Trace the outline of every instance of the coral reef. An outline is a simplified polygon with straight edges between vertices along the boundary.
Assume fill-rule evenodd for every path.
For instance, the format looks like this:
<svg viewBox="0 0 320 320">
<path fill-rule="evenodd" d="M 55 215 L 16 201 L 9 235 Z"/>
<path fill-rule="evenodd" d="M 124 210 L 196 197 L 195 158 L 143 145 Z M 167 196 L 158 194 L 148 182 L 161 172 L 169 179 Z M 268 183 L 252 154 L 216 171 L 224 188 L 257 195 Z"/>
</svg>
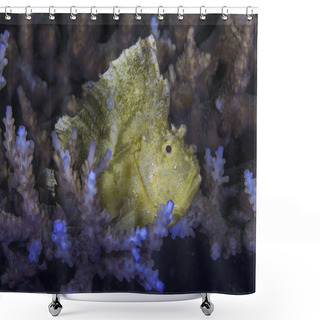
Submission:
<svg viewBox="0 0 320 320">
<path fill-rule="evenodd" d="M 225 159 L 223 159 L 223 148 L 221 145 L 216 152 L 216 157 L 212 157 L 210 149 L 206 149 L 205 160 L 206 179 L 204 182 L 209 193 L 206 197 L 199 191 L 194 200 L 189 211 L 175 226 L 169 229 L 173 240 L 177 237 L 183 238 L 187 236 L 195 237 L 197 231 L 206 235 L 210 243 L 210 255 L 213 260 L 217 260 L 222 255 L 226 259 L 231 255 L 235 255 L 241 252 L 242 245 L 251 253 L 255 253 L 255 216 L 253 212 L 250 213 L 250 217 L 241 218 L 237 217 L 245 214 L 232 212 L 228 217 L 223 214 L 223 186 L 229 182 L 229 177 L 224 175 L 224 171 Z M 245 187 L 244 191 L 250 195 L 250 202 L 255 213 L 255 179 L 253 179 L 253 174 L 246 170 L 244 183 Z M 235 223 L 235 218 L 241 219 L 241 223 Z"/>
<path fill-rule="evenodd" d="M 152 16 L 151 21 L 151 31 L 154 36 L 156 40 L 157 50 L 157 56 L 159 63 L 160 72 L 163 73 L 166 71 L 171 62 L 172 64 L 173 62 L 175 57 L 176 51 L 176 47 L 174 43 L 172 41 L 168 34 L 168 32 L 165 28 L 162 33 L 160 32 L 159 27 L 159 23 L 158 19 L 154 16 Z"/>
<path fill-rule="evenodd" d="M 159 293 L 163 291 L 164 285 L 158 278 L 158 271 L 152 269 L 154 263 L 151 257 L 152 252 L 161 248 L 161 239 L 167 236 L 167 227 L 173 218 L 172 212 L 174 204 L 171 200 L 158 211 L 153 223 L 144 228 L 128 229 L 120 233 L 109 227 L 107 214 L 99 207 L 96 184 L 97 173 L 107 170 L 112 153 L 108 152 L 99 161 L 96 157 L 94 144 L 91 144 L 87 159 L 82 166 L 80 178 L 72 165 L 71 156 L 68 149 L 62 149 L 55 132 L 52 133 L 52 142 L 55 149 L 54 158 L 57 169 L 55 173 L 57 181 L 57 195 L 63 195 L 63 202 L 57 202 L 56 209 L 52 211 L 39 201 L 38 194 L 34 188 L 34 176 L 31 164 L 33 159 L 34 149 L 34 144 L 32 140 L 26 140 L 26 131 L 24 127 L 20 126 L 16 137 L 11 107 L 7 107 L 6 117 L 4 121 L 6 127 L 4 144 L 6 151 L 6 157 L 12 170 L 12 175 L 9 188 L 15 189 L 21 196 L 21 216 L 6 213 L 1 209 L 0 238 L 2 249 L 7 261 L 7 268 L 1 276 L 1 285 L 7 285 L 12 289 L 20 282 L 26 282 L 40 270 L 45 269 L 47 264 L 54 258 L 60 259 L 70 267 L 76 267 L 76 273 L 70 282 L 61 288 L 61 292 L 91 292 L 93 278 L 97 272 L 102 279 L 107 273 L 113 274 L 120 282 L 124 279 L 131 280 L 135 278 L 147 290 L 156 289 Z M 19 249 L 11 246 L 16 242 L 20 242 Z M 78 139 L 75 132 L 73 138 Z"/>
<path fill-rule="evenodd" d="M 212 150 L 216 150 L 220 144 L 226 147 L 232 140 L 241 136 L 245 130 L 256 125 L 255 84 L 256 70 L 251 67 L 256 66 L 256 52 L 255 48 L 256 34 L 256 29 L 246 21 L 243 15 L 234 15 L 223 26 L 218 24 L 208 37 L 198 46 L 197 41 L 197 29 L 193 26 L 188 29 L 187 37 L 183 53 L 178 58 L 175 64 L 171 64 L 168 68 L 168 77 L 170 81 L 171 93 L 171 102 L 170 114 L 175 125 L 183 123 L 189 128 L 185 141 L 196 145 L 199 152 L 204 152 L 208 147 Z M 209 125 L 203 128 L 203 122 Z M 204 26 L 201 30 L 206 34 Z"/>
<path fill-rule="evenodd" d="M 209 65 L 211 60 L 211 54 L 200 52 L 196 45 L 194 38 L 195 29 L 191 26 L 188 31 L 186 45 L 183 54 L 178 59 L 175 67 L 176 73 L 172 64 L 169 67 L 169 78 L 171 81 L 171 112 L 175 115 L 175 119 L 180 118 L 184 119 L 189 114 L 192 107 L 195 104 L 199 101 L 199 86 L 200 76 Z"/>
<path fill-rule="evenodd" d="M 89 21 L 88 16 L 79 14 L 73 23 L 47 23 L 47 15 L 36 14 L 31 25 L 21 16 L 14 25 L 7 23 L 0 33 L 0 109 L 2 121 L 0 128 L 0 290 L 41 292 L 144 291 L 176 293 L 180 290 L 203 291 L 253 292 L 254 287 L 238 280 L 247 278 L 255 255 L 256 183 L 255 161 L 256 125 L 256 21 L 247 22 L 244 15 L 230 15 L 225 23 L 218 16 L 210 15 L 204 23 L 195 15 L 188 15 L 180 23 L 173 14 L 165 21 L 159 21 L 153 16 L 146 17 L 147 23 L 136 22 L 133 15 L 122 15 L 119 23 L 106 15 L 99 24 Z M 135 210 L 135 196 L 128 191 L 141 184 L 140 192 L 144 191 L 143 182 L 151 177 L 155 177 L 139 209 Z M 120 176 L 134 168 L 139 175 L 133 174 L 124 191 Z M 188 254 L 188 268 L 177 258 L 181 253 Z M 170 191 L 159 197 L 158 190 L 171 183 Z M 232 275 L 225 284 L 218 283 L 229 271 Z M 188 287 L 190 272 L 196 277 L 192 286 Z M 102 127 L 114 134 L 104 139 Z M 183 172 L 192 172 L 196 180 L 183 176 Z M 175 252 L 167 255 L 168 246 Z M 132 48 L 139 53 L 131 57 Z M 216 280 L 207 286 L 208 278 Z M 153 199 L 146 208 L 147 198 Z"/>
</svg>

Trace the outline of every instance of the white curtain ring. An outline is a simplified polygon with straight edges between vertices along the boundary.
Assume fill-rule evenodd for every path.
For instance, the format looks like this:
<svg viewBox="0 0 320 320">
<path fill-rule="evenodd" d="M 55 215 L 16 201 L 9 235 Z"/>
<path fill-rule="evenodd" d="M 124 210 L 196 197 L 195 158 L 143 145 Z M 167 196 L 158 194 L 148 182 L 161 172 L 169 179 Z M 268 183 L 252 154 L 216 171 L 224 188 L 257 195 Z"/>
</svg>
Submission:
<svg viewBox="0 0 320 320">
<path fill-rule="evenodd" d="M 181 21 L 182 19 L 183 21 L 184 15 L 184 10 L 183 6 L 179 6 L 177 12 L 177 19 Z"/>
<path fill-rule="evenodd" d="M 139 21 L 140 19 L 141 21 L 142 15 L 141 17 L 142 11 L 142 10 L 141 6 L 137 6 L 135 9 L 135 19 Z M 139 9 L 139 14 L 138 12 Z"/>
<path fill-rule="evenodd" d="M 163 6 L 159 6 L 158 9 L 157 19 L 160 21 L 162 21 L 164 18 L 164 10 Z M 160 11 L 161 9 L 161 13 Z"/>
<path fill-rule="evenodd" d="M 90 19 L 90 20 L 95 21 L 97 20 L 97 9 L 94 5 L 92 8 L 91 6 Z"/>
<path fill-rule="evenodd" d="M 200 20 L 204 20 L 206 19 L 207 11 L 206 7 L 205 6 L 201 6 L 200 9 Z"/>
<path fill-rule="evenodd" d="M 253 8 L 250 6 L 249 5 L 246 9 L 246 17 L 247 21 L 251 21 L 253 18 Z M 250 13 L 249 11 L 250 9 Z"/>
<path fill-rule="evenodd" d="M 70 9 L 70 19 L 72 20 L 76 20 L 77 10 L 75 6 L 71 6 Z"/>
<path fill-rule="evenodd" d="M 11 16 L 8 14 L 12 12 L 12 8 L 11 10 L 10 6 L 6 6 L 5 9 L 5 20 L 9 21 L 10 19 L 11 21 Z"/>
<path fill-rule="evenodd" d="M 27 6 L 25 9 L 25 19 L 29 21 L 30 19 L 31 21 L 31 18 L 32 10 L 30 6 Z"/>
<path fill-rule="evenodd" d="M 224 22 L 225 21 L 228 19 L 228 10 L 227 6 L 223 6 L 221 10 L 221 18 Z"/>
<path fill-rule="evenodd" d="M 120 11 L 118 7 L 119 6 L 115 6 L 113 9 L 113 20 L 117 20 L 115 21 L 119 20 Z M 116 11 L 117 9 L 117 13 Z"/>
<path fill-rule="evenodd" d="M 54 13 L 55 15 L 55 10 L 54 6 L 50 6 L 49 9 L 49 20 L 55 20 L 55 16 Z"/>
</svg>

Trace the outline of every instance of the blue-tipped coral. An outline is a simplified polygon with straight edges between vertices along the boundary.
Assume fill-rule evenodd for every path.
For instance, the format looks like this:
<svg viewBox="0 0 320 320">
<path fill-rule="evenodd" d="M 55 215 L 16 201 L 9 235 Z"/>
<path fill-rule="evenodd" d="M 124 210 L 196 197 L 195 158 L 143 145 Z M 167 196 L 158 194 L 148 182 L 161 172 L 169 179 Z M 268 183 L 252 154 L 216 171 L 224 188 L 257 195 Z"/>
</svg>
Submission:
<svg viewBox="0 0 320 320">
<path fill-rule="evenodd" d="M 33 240 L 28 249 L 29 253 L 29 255 L 28 257 L 30 262 L 33 263 L 37 263 L 39 259 L 39 256 L 41 252 L 41 243 L 37 240 Z"/>
<path fill-rule="evenodd" d="M 223 250 L 226 258 L 230 255 L 228 252 L 230 245 L 225 243 L 225 239 L 228 239 L 227 232 L 227 224 L 221 213 L 221 194 L 222 186 L 229 181 L 229 177 L 224 175 L 224 168 L 225 160 L 223 157 L 223 147 L 221 145 L 216 152 L 216 157 L 212 157 L 210 149 L 206 149 L 205 160 L 205 165 L 206 181 L 207 186 L 210 191 L 209 197 L 203 196 L 201 192 L 199 191 L 188 213 L 174 226 L 170 230 L 172 239 L 178 237 L 182 238 L 190 236 L 195 238 L 195 229 L 207 236 L 210 242 L 210 255 L 213 260 L 217 260 L 220 257 Z"/>
<path fill-rule="evenodd" d="M 53 233 L 51 237 L 52 241 L 56 244 L 57 247 L 64 251 L 68 248 L 69 244 L 68 243 L 68 238 L 66 234 L 67 229 L 66 228 L 66 222 L 58 219 L 59 220 L 54 221 L 53 228 Z"/>
<path fill-rule="evenodd" d="M 254 211 L 256 211 L 256 181 L 253 177 L 253 173 L 248 170 L 247 169 L 244 173 L 245 181 L 245 191 L 250 197 L 250 202 L 252 206 Z"/>
<path fill-rule="evenodd" d="M 239 211 L 235 212 L 227 217 L 223 216 L 223 201 L 224 195 L 223 188 L 229 181 L 229 177 L 224 175 L 224 166 L 226 161 L 223 157 L 224 148 L 220 145 L 215 153 L 215 157 L 212 157 L 210 149 L 206 149 L 205 158 L 205 182 L 209 192 L 208 197 L 203 195 L 200 190 L 194 200 L 189 211 L 184 217 L 180 219 L 176 225 L 169 229 L 172 239 L 190 237 L 196 237 L 196 231 L 204 234 L 208 237 L 210 244 L 210 256 L 214 261 L 218 259 L 222 256 L 226 259 L 242 252 L 242 245 L 246 248 L 248 252 L 255 253 L 255 217 L 252 211 L 247 213 Z M 247 170 L 245 174 L 245 192 L 250 194 L 250 203 L 253 205 L 255 197 L 255 181 L 251 172 Z M 238 223 L 233 223 L 235 219 Z"/>
<path fill-rule="evenodd" d="M 10 35 L 8 31 L 6 29 L 3 34 L 0 34 L 0 90 L 6 85 L 6 81 L 2 74 L 4 67 L 7 65 L 8 61 L 5 57 L 6 50 L 8 46 L 8 40 Z"/>
<path fill-rule="evenodd" d="M 111 153 L 108 149 L 103 157 L 97 158 L 94 143 L 90 144 L 87 157 L 82 166 L 80 176 L 75 169 L 76 165 L 68 149 L 63 150 L 54 131 L 52 135 L 52 143 L 56 151 L 54 157 L 57 168 L 55 173 L 56 181 L 57 196 L 63 194 L 64 201 L 60 202 L 58 197 L 55 211 L 49 215 L 45 216 L 40 208 L 39 198 L 32 188 L 34 181 L 31 163 L 33 158 L 34 148 L 33 142 L 26 139 L 27 133 L 24 127 L 20 126 L 16 137 L 12 111 L 9 106 L 4 121 L 6 127 L 5 138 L 6 156 L 14 172 L 13 185 L 23 198 L 22 206 L 24 215 L 20 217 L 12 216 L 1 211 L 0 218 L 0 241 L 2 241 L 3 253 L 8 261 L 8 268 L 1 278 L 2 285 L 8 283 L 12 286 L 33 276 L 39 271 L 46 269 L 46 264 L 55 259 L 59 259 L 63 263 L 76 270 L 75 274 L 66 285 L 61 287 L 61 292 L 91 292 L 93 278 L 97 274 L 102 278 L 109 274 L 113 275 L 118 279 L 136 280 L 148 291 L 153 289 L 160 292 L 164 291 L 164 283 L 158 279 L 159 272 L 153 269 L 154 263 L 151 257 L 152 252 L 160 250 L 162 243 L 162 238 L 168 236 L 167 228 L 173 217 L 173 203 L 170 199 L 166 205 L 161 205 L 153 224 L 149 224 L 145 227 L 130 228 L 121 232 L 111 229 L 107 219 L 108 215 L 99 205 L 96 183 L 96 176 L 108 168 Z M 9 245 L 16 241 L 27 242 L 25 249 L 25 254 L 12 252 Z M 73 137 L 77 143 L 76 130 Z M 41 254 L 43 256 L 41 264 L 39 262 Z"/>
</svg>

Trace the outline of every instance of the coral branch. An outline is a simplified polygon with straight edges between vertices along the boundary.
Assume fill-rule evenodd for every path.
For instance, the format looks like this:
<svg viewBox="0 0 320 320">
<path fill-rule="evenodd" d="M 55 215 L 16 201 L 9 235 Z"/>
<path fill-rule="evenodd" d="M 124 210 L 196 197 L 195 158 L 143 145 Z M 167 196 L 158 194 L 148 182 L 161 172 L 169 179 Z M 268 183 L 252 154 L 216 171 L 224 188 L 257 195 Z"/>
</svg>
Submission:
<svg viewBox="0 0 320 320">
<path fill-rule="evenodd" d="M 7 106 L 6 111 L 6 116 L 3 120 L 3 121 L 5 125 L 5 131 L 4 135 L 5 139 L 3 143 L 4 146 L 6 150 L 6 156 L 11 166 L 14 166 L 14 159 L 16 155 L 15 140 L 16 134 L 15 136 L 15 131 L 14 120 L 12 117 L 12 110 L 11 106 Z"/>
<path fill-rule="evenodd" d="M 5 154 L 3 146 L 2 137 L 2 131 L 0 127 L 0 186 L 4 180 L 8 178 L 8 171 L 5 160 Z"/>
<path fill-rule="evenodd" d="M 23 283 L 27 279 L 35 275 L 37 271 L 37 265 L 29 261 L 28 255 L 24 255 L 18 252 L 13 251 L 3 244 L 2 249 L 6 257 L 8 262 L 8 266 L 4 274 L 2 274 L 0 280 L 2 284 L 8 284 L 10 288 L 15 288 L 19 283 Z"/>
<path fill-rule="evenodd" d="M 198 50 L 194 38 L 194 33 L 195 31 L 193 27 L 190 27 L 188 31 L 186 47 L 184 53 L 178 60 L 177 65 L 176 63 L 177 72 L 181 81 L 188 82 L 192 89 L 196 89 L 197 81 L 202 72 L 209 66 L 211 59 L 211 55 L 208 53 L 203 53 Z"/>
<path fill-rule="evenodd" d="M 248 170 L 247 169 L 244 173 L 245 181 L 245 191 L 249 196 L 250 197 L 249 200 L 251 204 L 254 211 L 255 213 L 256 209 L 256 179 L 253 178 L 253 173 Z"/>
<path fill-rule="evenodd" d="M 8 61 L 5 57 L 6 50 L 8 46 L 8 40 L 10 35 L 8 31 L 6 29 L 3 34 L 0 34 L 0 90 L 6 85 L 6 81 L 2 74 L 4 67 L 7 65 Z"/>
<path fill-rule="evenodd" d="M 244 245 L 248 251 L 248 252 L 252 253 L 255 252 L 256 244 L 256 221 L 255 217 L 256 209 L 256 180 L 257 179 L 253 178 L 253 173 L 248 170 L 245 170 L 244 175 L 245 193 L 250 196 L 249 197 L 249 201 L 252 207 L 253 213 L 245 227 L 244 231 L 243 238 Z"/>
<path fill-rule="evenodd" d="M 171 236 L 173 240 L 177 237 L 183 238 L 191 236 L 191 237 L 195 237 L 195 233 L 194 230 L 197 225 L 194 216 L 187 214 L 178 221 L 174 226 L 169 229 Z"/>
<path fill-rule="evenodd" d="M 21 195 L 18 197 L 14 197 L 14 207 L 21 207 L 21 216 L 7 213 L 2 210 L 0 212 L 0 240 L 2 243 L 2 250 L 6 258 L 9 267 L 1 277 L 2 284 L 8 284 L 10 288 L 18 285 L 33 275 L 44 266 L 38 266 L 38 261 L 44 245 L 45 245 L 45 255 L 50 258 L 50 249 L 48 246 L 48 217 L 45 216 L 40 208 L 38 193 L 35 188 L 35 179 L 33 173 L 32 161 L 33 157 L 34 147 L 33 141 L 26 139 L 27 133 L 24 127 L 20 126 L 16 136 L 14 123 L 11 107 L 7 107 L 6 115 L 4 122 L 6 130 L 4 134 L 5 138 L 4 144 L 6 151 L 6 156 L 13 171 L 13 176 L 11 180 L 16 182 L 8 184 L 9 191 L 15 195 L 13 188 Z M 7 201 L 11 201 L 10 196 Z"/>
<path fill-rule="evenodd" d="M 172 200 L 169 200 L 166 205 L 162 204 L 161 203 L 161 208 L 162 209 L 158 210 L 157 215 L 154 219 L 153 223 L 154 227 L 153 232 L 157 235 L 162 238 L 167 236 L 168 234 L 167 226 L 169 225 L 173 218 L 173 212 L 174 204 Z"/>
<path fill-rule="evenodd" d="M 221 145 L 215 153 L 216 157 L 212 157 L 210 149 L 206 149 L 205 160 L 205 182 L 207 186 L 208 193 L 208 197 L 204 196 L 201 191 L 199 191 L 186 215 L 179 220 L 177 224 L 170 229 L 172 239 L 178 237 L 182 238 L 190 236 L 192 237 L 196 236 L 196 230 L 204 234 L 208 237 L 210 244 L 210 255 L 213 260 L 216 260 L 222 256 L 226 259 L 231 255 L 235 255 L 241 252 L 242 244 L 248 251 L 253 252 L 255 243 L 255 229 L 254 218 L 245 216 L 244 218 L 239 218 L 237 223 L 234 223 L 234 216 L 231 214 L 226 216 L 222 214 L 222 202 L 223 197 L 222 186 L 229 182 L 229 177 L 224 175 L 224 169 L 225 159 L 223 159 L 223 148 Z M 246 172 L 247 182 L 245 182 L 248 189 L 253 192 L 253 186 L 252 175 Z"/>
<path fill-rule="evenodd" d="M 38 194 L 34 187 L 35 185 L 35 179 L 33 173 L 32 162 L 33 156 L 34 144 L 32 140 L 27 141 L 26 138 L 27 133 L 24 127 L 20 125 L 17 136 L 16 138 L 15 131 L 14 120 L 12 117 L 12 109 L 8 105 L 6 113 L 6 118 L 4 118 L 4 123 L 6 128 L 4 145 L 6 150 L 6 156 L 14 172 L 14 176 L 17 180 L 18 186 L 15 187 L 23 199 L 23 212 L 27 218 L 31 221 L 38 218 L 40 213 Z"/>
<path fill-rule="evenodd" d="M 155 16 L 151 16 L 151 31 L 152 33 L 155 37 L 157 45 L 157 55 L 161 72 L 165 70 L 168 66 L 171 62 L 172 64 L 176 51 L 176 47 L 169 36 L 167 30 L 163 30 L 162 35 L 159 29 L 159 24 L 158 20 Z"/>
<path fill-rule="evenodd" d="M 23 211 L 26 216 L 30 221 L 34 221 L 39 218 L 40 212 L 39 204 L 38 193 L 34 188 L 35 184 L 35 179 L 33 173 L 32 163 L 34 147 L 34 144 L 32 140 L 26 140 L 26 136 L 27 134 L 24 127 L 20 125 L 18 132 L 16 140 L 16 144 L 17 156 L 15 160 L 15 167 L 18 168 L 15 172 L 17 176 L 19 181 L 19 185 L 17 189 L 23 199 Z"/>
<path fill-rule="evenodd" d="M 223 184 L 229 182 L 229 176 L 223 176 L 224 170 L 225 159 L 223 159 L 223 147 L 219 146 L 217 151 L 215 153 L 216 157 L 212 157 L 210 149 L 206 148 L 205 159 L 205 165 L 204 167 L 206 172 L 206 176 L 212 178 L 206 180 L 208 184 L 208 187 L 210 191 L 210 199 L 213 204 L 218 203 L 219 190 Z"/>
<path fill-rule="evenodd" d="M 20 104 L 22 110 L 23 120 L 27 127 L 28 132 L 35 144 L 35 154 L 36 158 L 40 158 L 39 172 L 48 166 L 51 156 L 51 152 L 49 146 L 50 146 L 48 142 L 47 132 L 42 130 L 39 128 L 36 114 L 33 110 L 30 102 L 27 98 L 23 89 L 20 85 L 17 89 L 17 92 Z"/>
<path fill-rule="evenodd" d="M 26 241 L 29 237 L 29 233 L 27 232 L 26 231 L 26 226 L 24 222 L 21 218 L 9 213 L 7 213 L 2 210 L 0 210 L 0 242 L 5 243 L 3 244 L 8 244 L 12 242 L 22 242 Z"/>
<path fill-rule="evenodd" d="M 70 216 L 70 221 L 73 225 L 78 218 L 77 216 L 78 210 L 78 199 L 80 199 L 80 183 L 77 172 L 71 167 L 72 163 L 70 154 L 68 149 L 63 150 L 61 145 L 58 139 L 55 131 L 53 131 L 51 135 L 52 137 L 52 143 L 56 153 L 53 154 L 53 158 L 57 168 L 55 171 L 55 177 L 58 185 L 57 192 L 57 201 L 61 206 L 65 212 L 73 213 Z"/>
<path fill-rule="evenodd" d="M 40 253 L 41 253 L 42 248 L 41 244 L 39 240 L 34 240 L 29 244 L 28 248 L 29 254 L 28 258 L 31 263 L 38 263 Z"/>
<path fill-rule="evenodd" d="M 111 157 L 111 151 L 97 143 L 96 135 L 92 134 L 93 139 L 89 140 L 85 150 L 81 150 L 81 162 L 78 158 L 79 146 L 84 138 L 79 126 L 70 127 L 68 139 L 62 144 L 54 130 L 51 135 L 54 151 L 52 155 L 55 167 L 51 168 L 51 156 L 50 147 L 45 134 L 38 125 L 38 119 L 23 89 L 19 85 L 17 92 L 23 115 L 23 121 L 27 126 L 32 140 L 27 140 L 27 131 L 24 126 L 20 126 L 16 136 L 12 108 L 8 106 L 4 122 L 6 130 L 4 136 L 5 157 L 13 173 L 12 182 L 14 192 L 9 189 L 10 194 L 19 196 L 16 206 L 21 208 L 21 217 L 10 215 L 1 210 L 0 238 L 2 242 L 4 255 L 12 270 L 7 270 L 3 277 L 3 283 L 10 283 L 15 286 L 33 275 L 39 269 L 44 270 L 49 260 L 58 259 L 75 270 L 74 276 L 68 279 L 68 284 L 61 287 L 61 291 L 91 291 L 93 278 L 98 273 L 102 277 L 112 274 L 120 279 L 125 278 L 129 281 L 135 279 L 147 290 L 154 289 L 162 293 L 164 285 L 158 278 L 159 272 L 152 269 L 154 265 L 151 254 L 162 247 L 162 239 L 168 235 L 168 226 L 172 220 L 174 203 L 170 199 L 166 205 L 162 204 L 152 224 L 119 231 L 114 226 L 118 221 L 111 221 L 106 209 L 101 209 L 97 181 L 108 168 Z M 35 163 L 35 168 L 42 171 L 51 179 L 50 186 L 42 186 L 51 190 L 50 201 L 51 206 L 46 203 L 40 204 L 32 165 L 34 153 L 42 164 Z M 151 36 L 145 44 L 153 47 L 148 51 L 155 74 L 160 80 L 159 90 L 161 98 L 169 91 L 167 84 L 160 76 L 155 55 L 152 48 L 156 46 Z M 13 266 L 18 260 L 23 262 L 31 272 L 22 273 L 20 265 Z M 33 80 L 30 66 L 24 74 L 30 84 Z M 167 121 L 168 104 L 164 104 L 166 109 L 162 116 Z M 19 249 L 12 245 L 12 241 L 20 241 Z M 112 103 L 109 98 L 107 107 L 111 108 Z M 92 117 L 92 125 L 96 124 L 96 118 Z M 15 199 L 9 199 L 12 204 Z M 42 208 L 47 214 L 43 215 Z M 22 227 L 26 229 L 23 234 Z"/>
<path fill-rule="evenodd" d="M 135 266 L 135 270 L 138 272 L 140 282 L 148 292 L 154 288 L 158 292 L 162 293 L 164 289 L 164 283 L 159 280 L 158 278 L 159 272 L 158 270 L 154 270 L 152 269 L 154 264 L 153 260 L 145 259 L 147 260 L 143 260 L 143 263 L 137 264 Z"/>
<path fill-rule="evenodd" d="M 62 220 L 58 219 L 54 221 L 53 226 L 53 232 L 51 236 L 51 239 L 55 246 L 54 256 L 57 258 L 61 258 L 65 262 L 71 267 L 73 266 L 73 260 L 71 256 L 70 255 L 69 249 L 71 248 L 71 243 L 68 239 L 66 224 L 66 221 Z"/>
</svg>

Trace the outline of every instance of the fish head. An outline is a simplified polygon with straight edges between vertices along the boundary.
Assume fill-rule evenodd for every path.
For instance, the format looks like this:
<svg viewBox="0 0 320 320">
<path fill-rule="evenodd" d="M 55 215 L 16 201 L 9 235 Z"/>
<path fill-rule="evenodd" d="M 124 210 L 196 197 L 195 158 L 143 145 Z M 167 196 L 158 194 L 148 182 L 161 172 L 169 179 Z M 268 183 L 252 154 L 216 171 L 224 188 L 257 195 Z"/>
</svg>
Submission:
<svg viewBox="0 0 320 320">
<path fill-rule="evenodd" d="M 170 200 L 174 201 L 173 218 L 171 225 L 176 223 L 187 211 L 199 187 L 201 180 L 200 171 L 198 161 L 195 155 L 196 148 L 192 145 L 188 146 L 184 144 L 184 138 L 186 131 L 186 126 L 182 125 L 178 130 L 173 125 L 171 130 L 167 129 L 161 134 L 156 134 L 150 135 L 151 139 L 143 138 L 141 143 L 141 147 L 138 158 L 137 164 L 146 195 L 155 208 L 160 209 L 160 204 L 165 204 Z"/>
</svg>

